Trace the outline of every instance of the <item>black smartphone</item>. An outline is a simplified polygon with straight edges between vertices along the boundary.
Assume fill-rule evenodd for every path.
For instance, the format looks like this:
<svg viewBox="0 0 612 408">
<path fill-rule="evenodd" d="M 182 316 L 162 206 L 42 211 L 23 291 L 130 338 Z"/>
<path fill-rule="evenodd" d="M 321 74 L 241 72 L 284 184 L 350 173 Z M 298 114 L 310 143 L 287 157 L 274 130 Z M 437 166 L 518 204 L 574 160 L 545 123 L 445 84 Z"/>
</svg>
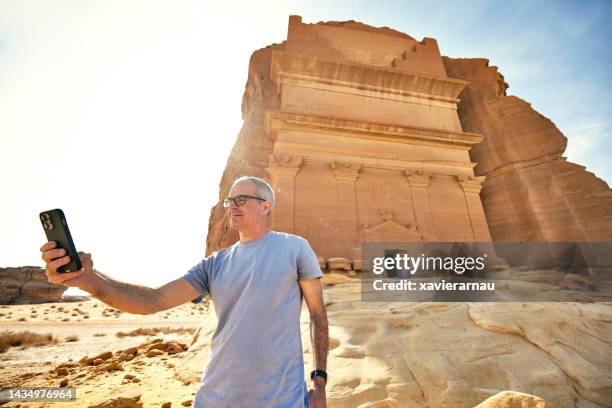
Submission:
<svg viewBox="0 0 612 408">
<path fill-rule="evenodd" d="M 62 248 L 66 250 L 66 255 L 70 256 L 71 262 L 58 268 L 58 272 L 70 272 L 79 271 L 82 267 L 81 263 L 69 230 L 65 215 L 61 209 L 52 209 L 54 210 L 44 211 L 39 214 L 40 219 L 48 241 L 55 241 L 57 244 L 56 248 Z"/>
</svg>

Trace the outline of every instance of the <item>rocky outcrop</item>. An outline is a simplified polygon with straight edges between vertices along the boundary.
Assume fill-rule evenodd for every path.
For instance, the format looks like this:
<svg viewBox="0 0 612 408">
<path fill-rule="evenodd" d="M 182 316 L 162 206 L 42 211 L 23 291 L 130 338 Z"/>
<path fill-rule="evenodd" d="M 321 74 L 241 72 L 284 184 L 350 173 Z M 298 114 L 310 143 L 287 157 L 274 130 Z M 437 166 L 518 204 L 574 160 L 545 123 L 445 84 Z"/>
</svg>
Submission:
<svg viewBox="0 0 612 408">
<path fill-rule="evenodd" d="M 484 401 L 475 408 L 552 408 L 552 406 L 542 399 L 532 395 L 510 391 L 504 391 Z"/>
<path fill-rule="evenodd" d="M 221 202 L 228 192 L 232 181 L 240 175 L 250 174 L 273 181 L 269 173 L 271 156 L 277 147 L 267 128 L 266 114 L 275 111 L 301 111 L 306 106 L 316 110 L 316 103 L 310 102 L 297 106 L 282 104 L 280 79 L 273 76 L 273 52 L 277 53 L 277 64 L 282 62 L 279 55 L 297 55 L 309 63 L 303 67 L 291 59 L 291 69 L 303 70 L 309 76 L 316 67 L 326 83 L 365 81 L 362 87 L 388 89 L 404 86 L 391 73 L 398 73 L 398 78 L 410 72 L 419 77 L 418 85 L 437 80 L 469 82 L 459 97 L 458 112 L 462 130 L 470 135 L 484 135 L 484 141 L 469 150 L 470 161 L 476 163 L 475 176 L 457 177 L 463 191 L 473 192 L 468 210 L 451 205 L 448 197 L 464 193 L 449 179 L 432 177 L 429 187 L 431 220 L 422 222 L 398 210 L 401 226 L 416 227 L 422 240 L 464 241 L 469 240 L 511 242 L 608 241 L 612 235 L 612 192 L 607 184 L 581 166 L 567 161 L 563 156 L 568 141 L 552 122 L 534 110 L 529 103 L 517 97 L 506 95 L 507 85 L 502 75 L 484 59 L 466 59 L 440 58 L 436 40 L 426 38 L 419 42 L 409 36 L 387 28 L 377 28 L 351 21 L 304 24 L 299 16 L 290 16 L 287 40 L 256 51 L 251 57 L 242 105 L 243 126 L 228 159 L 219 187 L 219 202 L 211 211 L 206 249 L 206 255 L 237 241 L 237 233 L 229 228 Z M 333 207 L 335 194 L 316 194 L 317 199 L 327 204 L 308 210 L 312 203 L 299 199 L 301 215 L 297 222 L 323 220 L 329 231 L 342 220 L 328 220 L 329 214 L 320 214 L 322 209 Z M 381 205 L 359 190 L 369 176 L 364 173 L 356 185 L 359 214 L 358 222 Z M 362 77 L 346 77 L 350 67 L 355 72 L 368 69 L 387 72 L 390 83 L 369 83 Z M 324 116 L 351 117 L 353 121 L 367 121 L 367 113 L 376 110 L 357 105 L 349 111 L 325 111 Z M 402 179 L 372 195 L 383 197 L 385 202 L 397 200 L 386 196 L 386 189 L 409 198 Z M 473 237 L 461 218 L 470 213 L 472 227 L 479 216 L 480 204 L 484 209 L 484 219 Z M 317 247 L 327 247 L 319 242 L 326 239 L 302 226 L 292 231 L 306 236 Z M 329 181 L 322 176 L 312 186 L 298 177 L 295 188 L 315 188 Z M 376 119 L 376 123 L 404 123 L 400 114 L 383 120 Z M 465 230 L 465 236 L 454 232 L 452 238 L 443 235 L 451 229 L 450 224 L 458 231 Z M 420 118 L 429 115 L 412 113 L 407 110 L 403 117 Z M 442 182 L 448 191 L 435 195 Z M 332 61 L 340 62 L 335 69 L 326 68 Z M 473 199 L 484 181 L 479 199 Z M 409 208 L 409 202 L 401 202 L 402 208 Z M 442 200 L 448 205 L 436 208 Z M 276 219 L 276 228 L 283 222 Z"/>
<path fill-rule="evenodd" d="M 307 57 L 290 59 L 292 80 L 306 88 L 301 78 L 317 68 L 320 75 L 317 90 L 346 86 L 346 93 L 395 91 L 404 102 L 423 95 L 401 86 L 434 84 L 442 78 L 451 83 L 454 78 L 470 82 L 459 97 L 458 111 L 461 131 L 483 135 L 485 140 L 468 151 L 471 162 L 463 165 L 477 176 L 449 178 L 441 180 L 470 201 L 477 210 L 481 199 L 487 221 L 483 225 L 494 241 L 508 242 L 609 241 L 612 236 L 612 192 L 604 181 L 562 157 L 568 141 L 554 125 L 519 97 L 505 95 L 507 86 L 502 75 L 484 59 L 431 59 L 438 51 L 435 40 L 425 39 L 421 42 L 388 29 L 380 29 L 353 22 L 325 23 L 307 27 L 296 17 L 291 17 L 288 41 L 256 51 L 251 58 L 242 109 L 244 123 L 229 158 L 220 183 L 219 202 L 211 211 L 206 254 L 235 243 L 238 234 L 229 228 L 221 202 L 236 177 L 247 174 L 269 179 L 268 172 L 276 142 L 266 134 L 266 112 L 281 109 L 321 108 L 314 103 L 281 107 L 280 90 L 271 75 L 274 50 Z M 361 302 L 359 281 L 351 278 L 362 268 L 360 258 L 337 253 L 342 259 L 319 253 L 321 268 L 335 271 L 324 276 L 326 302 L 330 324 L 330 345 L 328 399 L 330 407 L 408 406 L 413 407 L 466 407 L 483 406 L 580 408 L 612 406 L 612 304 L 596 303 L 465 303 L 393 303 Z M 183 381 L 199 381 L 210 355 L 210 341 L 217 323 L 211 310 L 175 373 Z M 427 188 L 438 181 L 428 173 L 408 171 L 405 176 L 424 207 L 448 207 L 450 193 L 428 198 Z M 376 120 L 359 129 L 359 106 L 338 103 L 337 108 L 351 107 L 349 119 L 335 118 L 333 124 L 317 122 L 321 128 L 342 127 L 347 133 L 359 133 L 366 140 L 382 125 Z M 359 89 L 346 85 L 361 79 L 361 69 L 384 71 L 387 82 L 365 83 Z M 335 167 L 335 182 L 346 182 L 361 176 L 359 166 Z M 457 229 L 468 228 L 457 222 L 466 212 L 457 210 L 444 222 L 434 216 L 431 222 L 441 230 L 454 222 Z M 395 222 L 388 210 L 390 225 L 413 236 L 422 235 L 409 219 Z M 270 118 L 283 122 L 292 131 L 299 133 L 298 124 L 310 118 L 278 115 Z M 406 179 L 388 187 L 383 201 L 394 202 Z M 302 332 L 306 355 L 310 353 L 307 310 L 302 314 Z M 374 199 L 380 195 L 367 192 L 368 204 L 358 207 L 372 209 L 379 205 Z M 432 106 L 449 102 L 449 95 L 430 96 Z M 353 189 L 330 189 L 329 196 L 349 195 Z M 389 137 L 403 140 L 407 136 L 384 127 Z M 340 27 L 354 31 L 330 36 L 327 31 Z M 446 133 L 420 129 L 431 136 L 444 140 Z M 421 116 L 402 113 L 393 119 L 400 121 Z M 450 158 L 435 163 L 441 168 L 459 160 Z M 575 279 L 558 285 L 581 286 L 583 282 Z M 413 81 L 403 82 L 409 72 L 419 73 Z M 435 161 L 422 155 L 417 158 L 425 165 Z M 316 205 L 311 210 L 313 221 L 320 217 Z M 328 179 L 315 178 L 313 190 Z M 312 194 L 317 202 L 330 198 Z M 519 396 L 519 392 L 542 398 Z M 380 146 L 373 144 L 372 151 L 380 151 Z M 531 281 L 540 277 L 530 272 Z M 460 131 L 447 133 L 456 138 Z M 378 232 L 366 225 L 363 230 Z"/>
<path fill-rule="evenodd" d="M 62 285 L 57 285 L 49 283 L 46 277 L 44 269 L 33 266 L 25 266 L 23 267 L 14 267 L 0 268 L 0 304 L 29 304 L 59 301 L 67 287 Z"/>
<path fill-rule="evenodd" d="M 612 304 L 594 303 L 587 304 L 546 302 L 542 303 L 509 302 L 491 303 L 439 303 L 433 302 L 409 303 L 360 302 L 360 279 L 352 279 L 343 274 L 329 273 L 323 279 L 330 329 L 329 382 L 327 387 L 328 405 L 335 408 L 369 407 L 373 406 L 470 408 L 507 389 L 540 397 L 556 408 L 593 407 L 612 406 Z M 198 381 L 209 359 L 211 338 L 217 322 L 212 309 L 199 332 L 196 340 L 177 367 L 176 374 L 183 381 Z M 310 345 L 307 308 L 304 308 L 301 323 L 307 373 L 310 366 Z M 544 405 L 498 405 L 493 406 L 548 406 Z"/>
<path fill-rule="evenodd" d="M 469 84 L 460 95 L 459 114 L 464 131 L 480 133 L 486 135 L 484 141 L 470 151 L 470 155 L 473 161 L 478 163 L 475 169 L 477 175 L 486 177 L 481 197 L 493 241 L 508 242 L 561 242 L 568 241 L 591 242 L 608 242 L 612 236 L 612 192 L 606 182 L 596 177 L 582 166 L 569 162 L 563 156 L 568 140 L 551 121 L 533 109 L 529 103 L 515 96 L 506 95 L 507 85 L 496 67 L 489 65 L 487 59 L 455 59 L 444 57 L 444 63 L 449 77 L 467 80 Z"/>
<path fill-rule="evenodd" d="M 142 393 L 137 387 L 134 387 L 126 389 L 117 387 L 117 388 L 110 391 L 107 396 L 91 403 L 88 408 L 142 408 L 144 404 L 140 400 Z"/>
<path fill-rule="evenodd" d="M 240 176 L 245 175 L 267 178 L 266 168 L 272 148 L 272 141 L 266 136 L 264 122 L 266 109 L 276 109 L 279 104 L 278 96 L 270 77 L 272 50 L 284 50 L 284 44 L 276 44 L 254 52 L 251 57 L 248 69 L 249 73 L 242 103 L 242 117 L 244 122 L 229 157 L 219 185 L 219 203 L 211 209 L 207 239 L 206 256 L 216 250 L 229 246 L 238 240 L 238 233 L 230 229 L 222 202 L 227 195 L 233 181 Z"/>
</svg>

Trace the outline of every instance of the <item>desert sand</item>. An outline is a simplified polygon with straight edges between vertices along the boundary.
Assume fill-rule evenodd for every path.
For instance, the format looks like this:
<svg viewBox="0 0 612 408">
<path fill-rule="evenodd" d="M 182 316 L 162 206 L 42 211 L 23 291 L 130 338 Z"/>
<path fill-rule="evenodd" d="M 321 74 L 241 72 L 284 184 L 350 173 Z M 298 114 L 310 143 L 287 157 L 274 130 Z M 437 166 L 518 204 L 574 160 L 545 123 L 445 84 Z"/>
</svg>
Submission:
<svg viewBox="0 0 612 408">
<path fill-rule="evenodd" d="M 193 400 L 198 383 L 184 383 L 174 378 L 174 367 L 183 353 L 170 354 L 165 351 L 149 357 L 144 352 L 144 348 L 130 361 L 120 362 L 122 370 L 107 366 L 121 355 L 120 351 L 146 344 L 152 340 L 163 339 L 163 344 L 173 340 L 189 345 L 193 336 L 190 332 L 135 336 L 117 337 L 117 332 L 128 332 L 141 328 L 159 328 L 168 327 L 172 330 L 189 329 L 193 332 L 200 325 L 203 315 L 208 313 L 206 304 L 186 304 L 168 311 L 146 316 L 123 313 L 95 299 L 89 299 L 78 302 L 65 302 L 30 305 L 0 305 L 0 330 L 27 331 L 39 333 L 50 333 L 59 340 L 58 344 L 26 348 L 13 347 L 0 355 L 0 386 L 49 387 L 58 387 L 63 380 L 77 389 L 77 401 L 60 404 L 67 407 L 88 407 L 101 398 L 119 393 L 123 390 L 135 389 L 142 394 L 140 401 L 146 406 L 160 406 L 165 402 L 171 402 L 173 406 L 180 406 L 184 402 Z M 109 351 L 116 355 L 97 365 L 78 364 L 85 356 L 94 357 Z M 57 407 L 57 403 L 30 402 L 22 403 L 11 402 L 5 406 L 38 407 Z M 78 341 L 64 341 L 71 336 L 78 336 Z"/>
<path fill-rule="evenodd" d="M 491 397 L 493 406 L 540 406 L 593 408 L 612 406 L 612 305 L 600 303 L 543 302 L 453 303 L 431 302 L 405 303 L 361 302 L 359 279 L 336 273 L 328 273 L 322 278 L 330 325 L 329 383 L 327 388 L 328 406 L 332 408 L 411 407 L 475 407 Z M 12 348 L 1 354 L 0 386 L 59 386 L 62 381 L 77 388 L 77 400 L 62 407 L 92 407 L 103 398 L 135 395 L 130 406 L 190 406 L 210 354 L 210 341 L 217 321 L 212 306 L 187 304 L 155 315 L 139 316 L 115 311 L 93 298 L 83 302 L 4 306 L 0 310 L 0 329 L 52 333 L 61 341 L 57 344 L 24 349 Z M 195 334 L 169 332 L 151 336 L 117 337 L 116 333 L 149 327 L 198 328 Z M 308 331 L 308 313 L 304 305 L 301 322 L 306 374 L 311 370 L 311 349 Z M 513 399 L 521 396 L 492 397 L 506 390 L 539 396 L 522 400 L 521 405 L 513 405 Z M 12 403 L 6 406 L 57 407 L 54 403 Z M 62 340 L 74 334 L 79 341 L 67 342 Z"/>
</svg>

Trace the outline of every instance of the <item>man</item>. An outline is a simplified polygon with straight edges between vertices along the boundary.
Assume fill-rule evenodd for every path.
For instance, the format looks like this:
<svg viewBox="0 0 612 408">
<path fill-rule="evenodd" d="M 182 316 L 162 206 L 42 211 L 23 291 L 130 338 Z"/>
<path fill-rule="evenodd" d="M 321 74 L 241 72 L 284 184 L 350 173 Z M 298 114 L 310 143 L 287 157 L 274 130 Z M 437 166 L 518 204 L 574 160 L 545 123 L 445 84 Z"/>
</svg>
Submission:
<svg viewBox="0 0 612 408">
<path fill-rule="evenodd" d="M 242 177 L 235 181 L 223 205 L 228 208 L 229 226 L 239 231 L 239 242 L 204 259 L 182 277 L 155 289 L 119 282 L 93 269 L 93 263 L 90 254 L 79 253 L 84 269 L 76 272 L 60 273 L 56 270 L 70 261 L 64 250 L 55 248 L 55 242 L 49 242 L 41 247 L 42 257 L 46 264 L 46 273 L 50 282 L 78 287 L 113 307 L 132 313 L 151 314 L 177 306 L 200 296 L 211 295 L 219 321 L 211 342 L 211 357 L 193 405 L 199 408 L 261 408 L 326 407 L 325 387 L 327 375 L 325 371 L 328 347 L 328 329 L 320 279 L 322 275 L 315 254 L 306 240 L 294 235 L 270 231 L 267 222 L 274 203 L 274 195 L 269 183 L 254 177 Z M 311 375 L 314 387 L 307 393 L 304 378 L 304 366 L 299 321 L 303 296 L 309 310 L 314 369 Z"/>
</svg>

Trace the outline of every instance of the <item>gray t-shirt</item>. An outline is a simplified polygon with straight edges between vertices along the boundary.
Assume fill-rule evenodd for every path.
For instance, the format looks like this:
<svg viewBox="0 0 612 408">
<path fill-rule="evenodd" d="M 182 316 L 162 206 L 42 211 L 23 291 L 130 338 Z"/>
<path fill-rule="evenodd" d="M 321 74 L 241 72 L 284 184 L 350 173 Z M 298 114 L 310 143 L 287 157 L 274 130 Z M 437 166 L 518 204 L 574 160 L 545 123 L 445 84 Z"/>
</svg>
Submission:
<svg viewBox="0 0 612 408">
<path fill-rule="evenodd" d="M 302 297 L 298 280 L 318 278 L 323 275 L 313 250 L 305 239 L 291 234 L 269 231 L 262 237 L 246 243 L 239 242 L 208 257 L 195 266 L 183 277 L 203 295 L 210 294 L 218 319 L 218 325 L 212 338 L 210 362 L 203 376 L 194 403 L 195 408 L 241 408 L 268 407 L 283 408 L 308 407 L 309 399 L 304 380 L 304 367 L 300 328 L 300 318 Z"/>
</svg>

